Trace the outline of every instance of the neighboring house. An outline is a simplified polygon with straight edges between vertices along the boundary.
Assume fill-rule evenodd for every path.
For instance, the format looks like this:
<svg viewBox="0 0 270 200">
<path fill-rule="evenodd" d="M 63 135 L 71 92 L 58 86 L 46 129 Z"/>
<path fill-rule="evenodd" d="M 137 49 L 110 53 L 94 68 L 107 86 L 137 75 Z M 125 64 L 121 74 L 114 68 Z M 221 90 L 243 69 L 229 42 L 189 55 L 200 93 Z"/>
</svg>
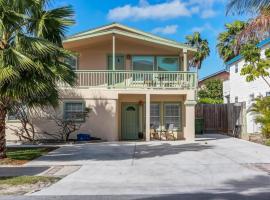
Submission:
<svg viewBox="0 0 270 200">
<path fill-rule="evenodd" d="M 247 112 L 257 96 L 266 96 L 270 95 L 270 89 L 268 85 L 260 77 L 256 80 L 251 82 L 247 82 L 244 76 L 240 75 L 242 67 L 244 66 L 245 62 L 242 56 L 239 55 L 227 62 L 226 65 L 230 73 L 230 79 L 224 82 L 223 84 L 224 98 L 224 102 L 229 103 L 235 103 L 242 102 L 246 103 L 246 106 Z M 254 113 L 248 112 L 246 116 L 247 133 L 258 133 L 260 130 L 260 126 L 255 123 L 254 118 L 255 118 Z M 261 54 L 264 58 L 264 51 L 270 47 L 270 38 L 265 40 L 264 40 L 256 45 L 261 49 Z"/>
<path fill-rule="evenodd" d="M 203 78 L 199 80 L 198 85 L 199 89 L 202 88 L 203 88 L 203 87 L 207 81 L 214 80 L 221 80 L 223 82 L 229 79 L 230 74 L 229 72 L 225 70 L 222 70 L 215 73 L 211 74 L 210 75 Z"/>
<path fill-rule="evenodd" d="M 75 58 L 69 61 L 73 66 L 78 78 L 77 86 L 73 88 L 62 85 L 61 88 L 62 102 L 60 109 L 64 117 L 68 118 L 70 113 L 78 112 L 82 112 L 85 106 L 92 108 L 89 119 L 77 119 L 84 122 L 79 132 L 88 132 L 93 136 L 109 141 L 126 140 L 138 140 L 140 132 L 146 141 L 150 141 L 150 130 L 156 128 L 161 128 L 168 129 L 170 126 L 176 133 L 175 137 L 178 139 L 193 140 L 195 135 L 194 133 L 195 107 L 195 91 L 197 83 L 195 72 L 188 72 L 188 63 L 196 51 L 195 49 L 183 44 L 115 23 L 109 25 L 83 32 L 72 36 L 64 41 L 64 47 L 78 54 Z M 49 125 L 45 121 L 36 123 L 42 131 L 53 132 L 55 127 L 53 124 Z"/>
</svg>

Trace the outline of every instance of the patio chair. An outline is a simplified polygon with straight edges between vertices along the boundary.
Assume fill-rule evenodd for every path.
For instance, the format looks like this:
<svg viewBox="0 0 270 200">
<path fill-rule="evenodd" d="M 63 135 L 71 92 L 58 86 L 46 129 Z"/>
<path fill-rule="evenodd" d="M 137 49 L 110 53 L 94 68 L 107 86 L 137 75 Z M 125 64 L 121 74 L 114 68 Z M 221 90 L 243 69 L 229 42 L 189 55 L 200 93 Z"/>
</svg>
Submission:
<svg viewBox="0 0 270 200">
<path fill-rule="evenodd" d="M 175 141 L 176 140 L 175 133 L 174 124 L 169 124 L 165 134 L 166 135 L 166 139 L 167 141 L 170 137 L 171 138 Z"/>
<path fill-rule="evenodd" d="M 158 139 L 159 141 L 160 138 L 158 132 L 153 128 L 151 128 L 150 131 L 150 136 L 151 140 L 155 140 Z"/>
<path fill-rule="evenodd" d="M 162 140 L 162 138 L 166 138 L 166 130 L 164 126 L 158 126 L 160 127 L 156 130 L 159 135 L 160 140 Z"/>
</svg>

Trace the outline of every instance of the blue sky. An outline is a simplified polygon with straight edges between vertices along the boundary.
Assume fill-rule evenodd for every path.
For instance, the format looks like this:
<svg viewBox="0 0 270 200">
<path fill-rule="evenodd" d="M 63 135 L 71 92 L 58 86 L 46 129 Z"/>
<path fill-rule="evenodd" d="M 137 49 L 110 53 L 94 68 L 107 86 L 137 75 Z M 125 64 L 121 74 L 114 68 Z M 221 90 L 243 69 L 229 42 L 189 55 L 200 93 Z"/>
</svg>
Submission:
<svg viewBox="0 0 270 200">
<path fill-rule="evenodd" d="M 226 16 L 225 13 L 227 0 L 54 0 L 55 6 L 72 5 L 75 11 L 75 16 L 76 24 L 70 29 L 68 35 L 72 34 L 109 23 L 116 22 L 146 31 L 154 33 L 161 36 L 181 42 L 185 42 L 185 36 L 195 31 L 201 32 L 203 38 L 208 40 L 211 50 L 211 54 L 204 62 L 202 68 L 199 73 L 200 78 L 201 78 L 224 68 L 224 63 L 219 57 L 216 49 L 217 35 L 224 30 L 224 23 L 230 23 L 237 19 L 243 20 L 243 16 Z"/>
</svg>

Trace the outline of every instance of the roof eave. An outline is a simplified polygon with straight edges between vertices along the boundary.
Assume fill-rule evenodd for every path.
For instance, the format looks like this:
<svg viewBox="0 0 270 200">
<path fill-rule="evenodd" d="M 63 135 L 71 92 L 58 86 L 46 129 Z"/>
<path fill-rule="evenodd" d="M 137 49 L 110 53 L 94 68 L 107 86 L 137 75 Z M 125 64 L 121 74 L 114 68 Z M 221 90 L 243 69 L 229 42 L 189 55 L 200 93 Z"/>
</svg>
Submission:
<svg viewBox="0 0 270 200">
<path fill-rule="evenodd" d="M 77 37 L 72 37 L 67 39 L 63 41 L 63 43 L 67 43 L 76 41 L 80 40 L 85 39 L 96 37 L 111 34 L 116 34 L 125 36 L 139 39 L 144 40 L 149 42 L 153 42 L 159 44 L 176 48 L 189 50 L 190 51 L 197 52 L 197 49 L 183 44 L 172 41 L 158 40 L 158 39 L 136 34 L 118 30 L 116 29 L 110 29 L 112 30 L 108 30 L 100 32 L 88 34 L 81 35 Z"/>
</svg>

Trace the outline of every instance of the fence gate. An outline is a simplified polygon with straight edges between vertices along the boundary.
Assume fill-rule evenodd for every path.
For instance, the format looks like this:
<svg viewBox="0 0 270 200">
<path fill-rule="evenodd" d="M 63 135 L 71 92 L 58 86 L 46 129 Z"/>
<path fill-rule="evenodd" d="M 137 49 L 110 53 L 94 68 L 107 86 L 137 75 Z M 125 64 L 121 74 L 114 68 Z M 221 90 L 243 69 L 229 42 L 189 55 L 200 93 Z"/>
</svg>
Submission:
<svg viewBox="0 0 270 200">
<path fill-rule="evenodd" d="M 246 127 L 245 124 L 245 104 L 243 103 L 239 103 L 235 104 L 200 104 L 196 105 L 196 118 L 200 118 L 204 120 L 204 132 L 211 133 L 225 133 L 229 135 L 233 135 L 237 137 L 241 136 L 239 135 L 235 135 L 236 131 L 240 134 L 244 131 Z"/>
</svg>

